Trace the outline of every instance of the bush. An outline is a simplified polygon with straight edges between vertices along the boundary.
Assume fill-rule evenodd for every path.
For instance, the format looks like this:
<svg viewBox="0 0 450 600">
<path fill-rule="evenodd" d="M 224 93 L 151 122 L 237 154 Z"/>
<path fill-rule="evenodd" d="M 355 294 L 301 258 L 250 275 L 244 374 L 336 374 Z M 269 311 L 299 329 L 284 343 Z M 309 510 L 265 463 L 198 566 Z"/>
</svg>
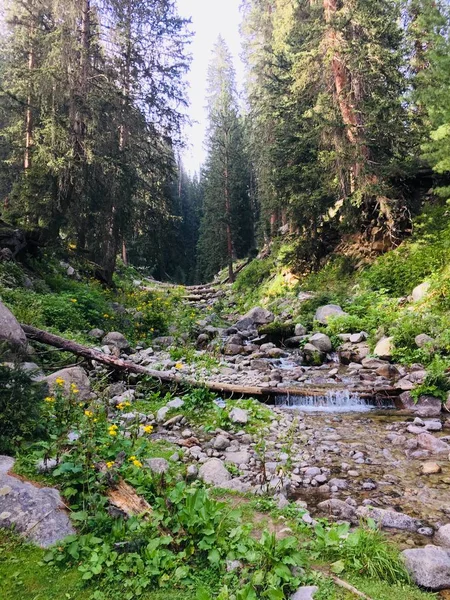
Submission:
<svg viewBox="0 0 450 600">
<path fill-rule="evenodd" d="M 8 367 L 0 366 L 0 453 L 14 453 L 23 441 L 31 439 L 37 432 L 39 428 L 39 420 L 42 400 L 44 396 L 43 386 L 33 382 L 27 374 L 17 368 L 12 369 Z"/>
<path fill-rule="evenodd" d="M 234 285 L 234 290 L 245 292 L 261 285 L 265 279 L 269 277 L 273 266 L 273 261 L 269 259 L 261 260 L 255 259 L 237 275 L 236 281 Z"/>
</svg>

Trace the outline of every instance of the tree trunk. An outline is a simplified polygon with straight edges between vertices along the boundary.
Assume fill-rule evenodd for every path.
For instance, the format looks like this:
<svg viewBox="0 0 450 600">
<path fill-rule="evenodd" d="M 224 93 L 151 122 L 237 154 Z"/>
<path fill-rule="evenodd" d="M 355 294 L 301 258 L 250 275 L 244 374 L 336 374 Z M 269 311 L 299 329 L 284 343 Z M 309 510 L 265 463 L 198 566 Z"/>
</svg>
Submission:
<svg viewBox="0 0 450 600">
<path fill-rule="evenodd" d="M 231 204 L 229 184 L 229 145 L 228 132 L 225 132 L 225 156 L 224 179 L 224 191 L 225 201 L 226 223 L 227 248 L 228 262 L 228 274 L 229 282 L 233 283 L 235 279 L 233 268 L 233 256 L 234 254 L 233 243 L 231 221 L 232 216 L 231 211 Z"/>
</svg>

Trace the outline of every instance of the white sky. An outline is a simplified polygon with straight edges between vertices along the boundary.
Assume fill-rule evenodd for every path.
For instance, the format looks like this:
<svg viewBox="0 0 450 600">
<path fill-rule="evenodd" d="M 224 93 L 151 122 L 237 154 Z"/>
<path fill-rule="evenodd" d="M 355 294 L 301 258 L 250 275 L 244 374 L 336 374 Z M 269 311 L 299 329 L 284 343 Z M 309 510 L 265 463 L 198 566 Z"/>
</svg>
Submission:
<svg viewBox="0 0 450 600">
<path fill-rule="evenodd" d="M 244 73 L 244 67 L 240 58 L 241 50 L 241 44 L 239 30 L 241 19 L 239 8 L 241 0 L 177 0 L 179 8 L 180 16 L 192 18 L 192 29 L 195 35 L 190 47 L 193 59 L 190 72 L 188 76 L 190 87 L 189 93 L 190 105 L 188 113 L 193 125 L 186 130 L 185 135 L 188 145 L 183 154 L 183 162 L 186 169 L 192 174 L 198 171 L 206 156 L 204 145 L 207 121 L 205 106 L 207 69 L 211 58 L 211 49 L 220 34 L 225 39 L 233 56 L 238 89 L 242 88 Z"/>
</svg>

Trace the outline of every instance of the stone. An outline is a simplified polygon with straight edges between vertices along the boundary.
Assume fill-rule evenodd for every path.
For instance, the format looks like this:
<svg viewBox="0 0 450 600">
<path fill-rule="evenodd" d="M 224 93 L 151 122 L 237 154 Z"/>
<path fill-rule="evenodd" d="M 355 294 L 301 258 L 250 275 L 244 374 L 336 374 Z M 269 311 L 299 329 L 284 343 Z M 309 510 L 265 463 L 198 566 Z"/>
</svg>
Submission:
<svg viewBox="0 0 450 600">
<path fill-rule="evenodd" d="M 237 570 L 243 569 L 243 565 L 241 561 L 237 560 L 227 560 L 226 563 L 226 568 L 227 572 L 233 572 Z"/>
<path fill-rule="evenodd" d="M 362 342 L 357 344 L 353 344 L 349 342 L 345 342 L 347 343 L 342 344 L 338 349 L 339 358 L 341 363 L 348 365 L 351 363 L 362 363 L 370 353 L 370 349 L 367 342 Z"/>
<path fill-rule="evenodd" d="M 244 348 L 242 345 L 232 344 L 226 344 L 224 348 L 224 354 L 228 356 L 234 356 L 242 354 L 244 352 Z"/>
<path fill-rule="evenodd" d="M 188 481 L 193 481 L 197 479 L 199 472 L 198 467 L 195 465 L 189 465 L 187 468 L 186 473 L 186 477 Z"/>
<path fill-rule="evenodd" d="M 105 334 L 104 330 L 97 328 L 93 328 L 95 329 L 90 330 L 88 334 L 88 336 L 92 338 L 98 340 L 102 340 L 100 339 L 104 338 Z"/>
<path fill-rule="evenodd" d="M 48 473 L 50 472 L 57 467 L 58 463 L 57 459 L 51 458 L 47 458 L 49 459 L 41 459 L 37 461 L 36 466 L 36 470 L 40 473 Z"/>
<path fill-rule="evenodd" d="M 253 329 L 255 325 L 253 320 L 250 318 L 241 318 L 234 326 L 234 329 L 240 331 L 245 331 L 249 329 Z"/>
<path fill-rule="evenodd" d="M 431 286 L 432 285 L 428 282 L 423 282 L 414 288 L 411 295 L 412 297 L 413 302 L 419 302 L 425 298 L 427 296 Z"/>
<path fill-rule="evenodd" d="M 445 549 L 434 545 L 428 545 L 422 548 L 407 549 L 401 553 L 405 562 L 405 566 L 414 582 L 421 587 L 434 591 L 437 591 L 450 588 L 450 550 Z"/>
<path fill-rule="evenodd" d="M 365 357 L 361 362 L 362 366 L 367 369 L 371 369 L 375 370 L 379 368 L 388 364 L 386 361 L 376 358 Z"/>
<path fill-rule="evenodd" d="M 321 510 L 324 514 L 328 515 L 332 515 L 341 519 L 348 521 L 352 523 L 357 523 L 358 521 L 356 514 L 355 508 L 343 501 L 338 499 L 333 498 L 328 500 L 321 502 L 317 505 L 319 510 Z"/>
<path fill-rule="evenodd" d="M 153 345 L 157 348 L 167 348 L 171 346 L 175 343 L 175 338 L 172 336 L 159 336 L 161 337 L 154 338 L 152 341 L 152 345 Z"/>
<path fill-rule="evenodd" d="M 425 422 L 425 428 L 427 431 L 436 432 L 441 431 L 443 427 L 442 428 L 442 423 L 439 421 L 429 421 Z"/>
<path fill-rule="evenodd" d="M 243 481 L 239 478 L 235 478 L 228 481 L 223 482 L 219 487 L 221 487 L 228 490 L 237 492 L 241 493 L 245 493 L 251 490 L 251 484 L 247 482 Z"/>
<path fill-rule="evenodd" d="M 12 351 L 25 352 L 27 347 L 27 339 L 25 334 L 18 321 L 12 313 L 4 304 L 0 302 L 0 342 L 5 341 Z"/>
<path fill-rule="evenodd" d="M 351 334 L 348 341 L 351 343 L 355 344 L 356 343 L 360 343 L 366 340 L 368 335 L 364 332 L 361 332 L 357 333 Z"/>
<path fill-rule="evenodd" d="M 167 414 L 169 413 L 170 409 L 169 407 L 165 406 L 159 409 L 156 414 L 156 420 L 158 423 L 162 423 L 165 422 Z"/>
<path fill-rule="evenodd" d="M 316 311 L 314 318 L 318 322 L 323 325 L 327 325 L 330 318 L 338 317 L 347 316 L 347 315 L 339 305 L 330 304 L 319 307 Z"/>
<path fill-rule="evenodd" d="M 152 472 L 159 475 L 169 472 L 170 468 L 169 462 L 163 458 L 151 458 L 144 461 L 145 466 Z"/>
<path fill-rule="evenodd" d="M 450 548 L 450 523 L 439 528 L 436 532 L 434 536 L 434 540 L 435 544 L 448 548 Z"/>
<path fill-rule="evenodd" d="M 245 450 L 243 451 L 227 451 L 224 456 L 226 462 L 232 463 L 236 465 L 242 465 L 240 464 L 247 465 L 250 460 L 250 454 Z"/>
<path fill-rule="evenodd" d="M 232 477 L 222 461 L 216 458 L 211 458 L 201 465 L 199 472 L 199 478 L 206 483 L 219 487 L 232 479 Z"/>
<path fill-rule="evenodd" d="M 178 409 L 184 406 L 184 401 L 180 398 L 175 398 L 167 402 L 166 406 L 169 408 L 174 409 Z"/>
<path fill-rule="evenodd" d="M 325 356 L 318 348 L 310 343 L 307 343 L 303 348 L 303 353 L 305 362 L 309 364 L 321 364 Z"/>
<path fill-rule="evenodd" d="M 213 448 L 220 451 L 224 450 L 230 446 L 230 442 L 228 438 L 223 435 L 219 434 L 214 438 L 213 443 Z"/>
<path fill-rule="evenodd" d="M 316 347 L 320 352 L 327 353 L 332 351 L 332 344 L 330 338 L 326 335 L 321 333 L 317 333 L 309 338 L 309 343 Z"/>
<path fill-rule="evenodd" d="M 248 412 L 247 410 L 236 407 L 231 410 L 229 414 L 229 418 L 233 423 L 240 424 L 245 424 L 247 423 L 249 418 L 248 416 Z"/>
<path fill-rule="evenodd" d="M 251 319 L 254 324 L 259 325 L 265 325 L 271 323 L 275 320 L 275 315 L 270 311 L 266 309 L 259 307 L 254 307 L 249 311 L 245 314 L 243 318 Z"/>
<path fill-rule="evenodd" d="M 265 360 L 261 359 L 255 359 L 250 362 L 250 369 L 264 372 L 270 370 L 270 365 Z"/>
<path fill-rule="evenodd" d="M 406 531 L 413 533 L 417 531 L 420 526 L 420 522 L 413 518 L 403 513 L 400 513 L 393 510 L 389 510 L 367 506 L 360 506 L 356 512 L 359 518 L 372 518 L 380 527 L 391 528 Z"/>
<path fill-rule="evenodd" d="M 123 334 L 114 331 L 109 333 L 102 339 L 102 343 L 109 346 L 114 346 L 118 348 L 122 351 L 130 350 L 130 344 Z"/>
<path fill-rule="evenodd" d="M 381 366 L 376 369 L 376 374 L 387 379 L 393 379 L 399 376 L 399 372 L 397 368 L 394 366 L 390 364 L 386 364 Z"/>
<path fill-rule="evenodd" d="M 290 600 L 314 600 L 314 595 L 318 592 L 319 588 L 316 586 L 302 586 L 292 595 L 290 596 Z"/>
<path fill-rule="evenodd" d="M 300 344 L 305 338 L 305 336 L 301 335 L 303 336 L 296 336 L 290 337 L 284 340 L 284 345 L 288 348 L 298 348 Z"/>
<path fill-rule="evenodd" d="M 436 417 L 441 414 L 442 406 L 441 400 L 432 396 L 426 395 L 422 395 L 416 403 L 409 392 L 406 391 L 400 395 L 401 407 L 423 418 Z"/>
<path fill-rule="evenodd" d="M 344 479 L 334 478 L 330 480 L 329 480 L 328 484 L 332 487 L 336 487 L 339 490 L 344 490 L 348 489 L 349 486 L 347 480 Z"/>
<path fill-rule="evenodd" d="M 272 348 L 267 351 L 267 355 L 271 358 L 275 359 L 284 357 L 288 356 L 286 352 L 285 351 L 281 349 L 276 347 L 277 348 Z"/>
<path fill-rule="evenodd" d="M 305 470 L 304 475 L 304 476 L 308 478 L 312 478 L 317 476 L 321 474 L 321 469 L 318 467 L 309 467 Z"/>
<path fill-rule="evenodd" d="M 450 450 L 450 445 L 442 441 L 438 438 L 428 433 L 420 433 L 417 437 L 418 446 L 421 448 L 430 452 L 433 454 L 449 454 Z"/>
<path fill-rule="evenodd" d="M 374 355 L 384 360 L 390 360 L 392 357 L 394 347 L 393 346 L 393 337 L 383 337 L 376 345 L 374 351 Z"/>
<path fill-rule="evenodd" d="M 48 547 L 62 540 L 67 536 L 75 533 L 68 514 L 58 491 L 52 488 L 35 486 L 30 483 L 8 475 L 14 464 L 14 459 L 6 456 L 0 456 L 0 528 L 13 528 L 15 532 L 20 534 L 42 547 Z"/>
<path fill-rule="evenodd" d="M 431 349 L 433 349 L 435 342 L 434 338 L 424 333 L 420 334 L 415 337 L 415 343 L 418 348 L 423 348 L 428 347 Z"/>
<path fill-rule="evenodd" d="M 62 369 L 46 377 L 44 380 L 47 384 L 49 389 L 52 394 L 58 389 L 62 389 L 65 395 L 69 395 L 71 392 L 72 383 L 78 390 L 77 398 L 78 398 L 82 401 L 89 399 L 92 393 L 89 379 L 85 371 L 80 367 L 70 367 L 68 368 Z M 56 382 L 57 379 L 64 382 L 61 387 Z"/>
<path fill-rule="evenodd" d="M 306 327 L 301 324 L 296 324 L 295 326 L 294 333 L 296 337 L 300 337 L 306 335 L 307 331 Z"/>
</svg>

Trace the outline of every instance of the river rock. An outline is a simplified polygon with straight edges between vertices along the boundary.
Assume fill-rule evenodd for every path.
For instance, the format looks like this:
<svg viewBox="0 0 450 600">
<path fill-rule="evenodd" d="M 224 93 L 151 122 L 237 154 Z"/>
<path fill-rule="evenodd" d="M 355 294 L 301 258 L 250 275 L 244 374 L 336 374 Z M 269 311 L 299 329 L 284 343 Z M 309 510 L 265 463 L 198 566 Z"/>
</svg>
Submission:
<svg viewBox="0 0 450 600">
<path fill-rule="evenodd" d="M 247 451 L 244 450 L 240 451 L 227 451 L 224 456 L 225 462 L 234 463 L 232 464 L 239 465 L 243 464 L 247 465 L 250 460 L 250 455 Z"/>
<path fill-rule="evenodd" d="M 403 513 L 400 513 L 393 510 L 388 510 L 367 506 L 361 506 L 356 510 L 358 517 L 363 518 L 372 518 L 379 526 L 387 528 L 392 528 L 405 531 L 416 532 L 420 526 L 420 523 L 415 519 Z"/>
<path fill-rule="evenodd" d="M 383 337 L 377 344 L 374 350 L 374 355 L 384 360 L 391 360 L 393 352 L 393 337 Z"/>
<path fill-rule="evenodd" d="M 229 447 L 230 443 L 229 439 L 225 436 L 221 434 L 218 434 L 215 439 L 214 437 L 213 444 L 213 448 L 217 450 L 222 451 Z"/>
<path fill-rule="evenodd" d="M 206 483 L 211 484 L 215 486 L 220 487 L 224 484 L 232 479 L 232 477 L 222 461 L 216 458 L 211 458 L 201 465 L 199 472 L 199 478 Z"/>
<path fill-rule="evenodd" d="M 362 359 L 361 363 L 364 368 L 368 369 L 375 370 L 389 363 L 386 361 L 376 358 L 372 358 L 368 357 L 363 359 Z"/>
<path fill-rule="evenodd" d="M 421 348 L 428 347 L 432 349 L 435 343 L 435 339 L 430 336 L 424 333 L 420 334 L 415 337 L 415 343 L 418 348 Z"/>
<path fill-rule="evenodd" d="M 242 345 L 232 344 L 226 344 L 225 348 L 224 349 L 224 354 L 228 356 L 236 356 L 241 354 L 244 352 L 244 348 Z"/>
<path fill-rule="evenodd" d="M 341 500 L 332 498 L 319 503 L 317 508 L 325 514 L 330 515 L 330 514 L 341 519 L 354 523 L 358 522 L 356 514 L 355 508 L 351 506 L 345 502 Z"/>
<path fill-rule="evenodd" d="M 344 342 L 338 349 L 339 358 L 341 363 L 348 365 L 351 363 L 362 363 L 366 358 L 370 352 L 369 345 L 365 342 L 355 344 L 348 342 Z"/>
<path fill-rule="evenodd" d="M 102 340 L 100 339 L 104 338 L 105 334 L 104 330 L 97 328 L 93 328 L 95 329 L 90 330 L 88 334 L 88 336 L 92 338 L 98 340 Z"/>
<path fill-rule="evenodd" d="M 13 351 L 18 351 L 25 352 L 27 345 L 27 339 L 25 334 L 19 323 L 12 313 L 4 304 L 0 302 L 0 342 L 4 340 Z"/>
<path fill-rule="evenodd" d="M 240 424 L 246 424 L 248 421 L 248 411 L 244 409 L 236 407 L 231 410 L 229 414 L 229 418 L 233 423 Z"/>
<path fill-rule="evenodd" d="M 303 354 L 305 362 L 309 364 L 321 364 L 325 357 L 324 353 L 322 352 L 315 346 L 308 342 L 303 348 Z"/>
<path fill-rule="evenodd" d="M 296 324 L 295 326 L 294 333 L 296 337 L 300 337 L 306 335 L 307 331 L 306 327 L 301 324 Z"/>
<path fill-rule="evenodd" d="M 330 318 L 335 317 L 342 317 L 347 315 L 339 305 L 330 304 L 319 307 L 316 311 L 314 318 L 316 321 L 323 325 L 327 325 Z"/>
<path fill-rule="evenodd" d="M 414 582 L 421 587 L 435 591 L 450 588 L 450 550 L 445 549 L 434 545 L 428 545 L 422 548 L 407 549 L 401 553 L 404 559 L 406 567 Z"/>
<path fill-rule="evenodd" d="M 17 532 L 42 547 L 48 547 L 62 540 L 67 536 L 75 533 L 59 493 L 56 489 L 45 487 L 37 487 L 26 481 L 7 475 L 14 464 L 14 459 L 4 456 L 0 456 L 0 528 L 13 528 Z"/>
<path fill-rule="evenodd" d="M 430 289 L 431 285 L 429 282 L 423 282 L 414 288 L 411 295 L 412 297 L 413 302 L 419 302 L 424 299 L 427 295 Z"/>
<path fill-rule="evenodd" d="M 63 380 L 62 388 L 65 395 L 70 395 L 72 383 L 78 390 L 77 398 L 83 401 L 87 400 L 91 394 L 91 388 L 89 379 L 85 371 L 80 367 L 70 367 L 68 368 L 62 369 L 48 376 L 44 380 L 48 386 L 50 393 L 54 393 L 60 387 L 56 382 L 57 379 Z"/>
<path fill-rule="evenodd" d="M 427 450 L 433 454 L 449 454 L 450 450 L 450 445 L 442 441 L 438 438 L 428 433 L 420 433 L 417 437 L 418 444 L 421 449 Z"/>
<path fill-rule="evenodd" d="M 421 396 L 416 404 L 409 392 L 406 391 L 400 395 L 401 407 L 410 411 L 418 416 L 423 418 L 436 417 L 441 414 L 442 406 L 441 400 L 432 396 L 424 395 Z"/>
<path fill-rule="evenodd" d="M 448 548 L 450 548 L 450 523 L 439 528 L 436 532 L 434 536 L 434 540 L 435 544 Z"/>
<path fill-rule="evenodd" d="M 314 595 L 318 592 L 319 588 L 316 586 L 302 586 L 292 595 L 290 596 L 290 600 L 314 600 Z"/>
<path fill-rule="evenodd" d="M 125 351 L 130 349 L 130 344 L 123 334 L 116 332 L 110 332 L 103 338 L 102 343 L 105 345 L 114 346 L 120 350 Z"/>
<path fill-rule="evenodd" d="M 309 343 L 316 347 L 320 351 L 325 354 L 332 351 L 332 344 L 330 338 L 326 335 L 321 333 L 317 333 L 309 338 Z"/>
</svg>

